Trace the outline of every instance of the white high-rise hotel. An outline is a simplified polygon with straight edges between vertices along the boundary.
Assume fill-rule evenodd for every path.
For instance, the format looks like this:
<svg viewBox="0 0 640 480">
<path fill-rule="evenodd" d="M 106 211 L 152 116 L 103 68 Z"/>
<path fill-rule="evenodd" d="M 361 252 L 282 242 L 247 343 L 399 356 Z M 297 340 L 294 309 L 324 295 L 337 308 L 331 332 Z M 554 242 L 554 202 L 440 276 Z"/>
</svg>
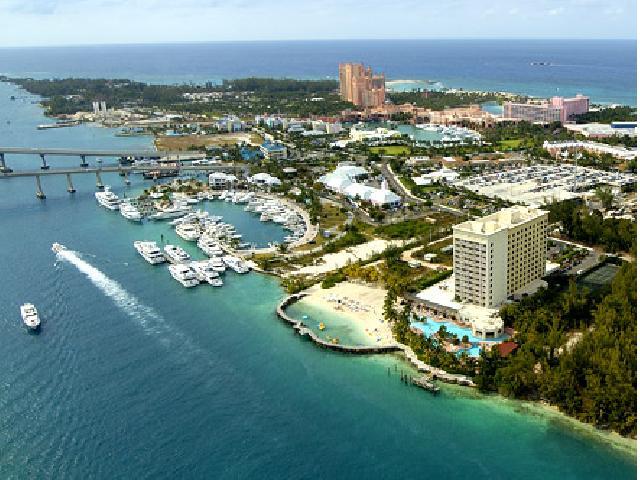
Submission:
<svg viewBox="0 0 640 480">
<path fill-rule="evenodd" d="M 453 227 L 455 291 L 456 298 L 461 302 L 493 308 L 504 302 L 509 296 L 526 288 L 545 274 L 546 256 L 546 237 L 548 212 L 531 207 L 517 206 L 508 208 L 479 219 L 465 222 Z"/>
</svg>

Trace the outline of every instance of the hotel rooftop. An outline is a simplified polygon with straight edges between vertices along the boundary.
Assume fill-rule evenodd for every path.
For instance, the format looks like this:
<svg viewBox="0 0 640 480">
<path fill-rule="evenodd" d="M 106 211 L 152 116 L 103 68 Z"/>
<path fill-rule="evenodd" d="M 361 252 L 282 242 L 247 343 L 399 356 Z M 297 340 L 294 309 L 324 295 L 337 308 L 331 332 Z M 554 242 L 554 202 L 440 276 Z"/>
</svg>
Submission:
<svg viewBox="0 0 640 480">
<path fill-rule="evenodd" d="M 479 219 L 464 222 L 453 227 L 455 231 L 489 235 L 499 231 L 512 228 L 537 218 L 547 213 L 546 211 L 532 207 L 522 206 L 516 206 L 503 209 L 497 212 Z"/>
</svg>

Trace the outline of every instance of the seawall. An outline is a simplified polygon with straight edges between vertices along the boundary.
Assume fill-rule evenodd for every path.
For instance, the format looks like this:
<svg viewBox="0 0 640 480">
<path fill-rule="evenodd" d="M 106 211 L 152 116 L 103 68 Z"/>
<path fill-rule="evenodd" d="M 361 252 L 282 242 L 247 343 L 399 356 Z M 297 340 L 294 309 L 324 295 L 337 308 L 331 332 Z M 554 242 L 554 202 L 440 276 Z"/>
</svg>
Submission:
<svg viewBox="0 0 640 480">
<path fill-rule="evenodd" d="M 384 345 L 362 346 L 352 346 L 332 343 L 320 338 L 303 322 L 290 317 L 286 312 L 288 306 L 305 297 L 307 294 L 305 292 L 290 295 L 281 301 L 276 308 L 276 314 L 282 320 L 292 326 L 293 329 L 302 336 L 308 338 L 321 348 L 351 354 L 369 355 L 374 354 L 386 354 L 398 352 L 403 353 L 405 357 L 419 372 L 429 374 L 434 378 L 448 383 L 452 383 L 465 386 L 475 386 L 471 378 L 462 375 L 450 374 L 443 370 L 433 367 L 418 359 L 414 352 L 408 346 L 398 343 Z"/>
</svg>

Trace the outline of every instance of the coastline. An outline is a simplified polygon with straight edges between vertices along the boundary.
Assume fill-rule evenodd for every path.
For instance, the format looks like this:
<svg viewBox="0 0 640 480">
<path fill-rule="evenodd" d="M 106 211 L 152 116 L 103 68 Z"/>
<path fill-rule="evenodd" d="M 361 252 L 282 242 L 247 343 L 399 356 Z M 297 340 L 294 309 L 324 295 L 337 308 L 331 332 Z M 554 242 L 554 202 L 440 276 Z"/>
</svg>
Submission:
<svg viewBox="0 0 640 480">
<path fill-rule="evenodd" d="M 538 418 L 543 421 L 560 425 L 567 431 L 587 439 L 603 443 L 626 457 L 630 457 L 637 461 L 637 439 L 625 437 L 616 432 L 608 430 L 601 430 L 588 423 L 582 422 L 578 419 L 564 413 L 556 406 L 540 401 L 532 401 L 515 399 L 504 397 L 498 394 L 489 394 L 480 392 L 476 389 L 462 388 L 456 385 L 442 384 L 447 393 L 454 396 L 486 402 L 496 408 L 508 409 L 519 415 L 523 414 L 533 418 Z"/>
<path fill-rule="evenodd" d="M 339 312 L 341 316 L 348 318 L 362 332 L 371 325 L 390 335 L 390 341 L 381 342 L 370 346 L 398 345 L 398 351 L 377 353 L 390 355 L 405 364 L 418 375 L 423 373 L 407 356 L 408 352 L 414 353 L 409 347 L 398 344 L 393 340 L 390 325 L 376 321 L 377 311 L 381 314 L 384 301 L 384 289 L 352 283 L 343 282 L 329 289 L 322 289 L 318 283 L 307 290 L 297 299 L 304 307 L 304 303 L 325 312 L 329 315 Z M 637 461 L 637 439 L 625 437 L 611 430 L 600 430 L 593 426 L 563 412 L 556 406 L 542 401 L 532 401 L 508 398 L 497 394 L 484 393 L 463 383 L 446 381 L 445 378 L 440 378 L 440 385 L 444 386 L 448 394 L 465 398 L 489 402 L 497 408 L 507 408 L 520 415 L 524 414 L 530 417 L 537 417 L 544 421 L 559 424 L 567 431 L 588 439 L 603 443 L 626 457 L 630 457 Z M 364 300 L 363 295 L 374 299 L 370 312 L 351 311 L 345 308 L 339 310 L 335 308 L 335 302 L 330 300 L 331 296 Z M 351 353 L 345 349 L 344 353 Z"/>
<path fill-rule="evenodd" d="M 380 344 L 395 344 L 390 325 L 382 320 L 382 316 L 385 290 L 381 288 L 349 282 L 343 282 L 328 289 L 322 289 L 319 283 L 304 291 L 307 295 L 297 304 L 302 308 L 306 305 L 318 310 L 327 312 L 329 317 L 332 313 L 339 313 L 341 317 L 347 319 L 357 332 L 358 336 L 367 340 L 367 344 L 375 345 Z M 323 320 L 327 327 L 327 333 L 331 332 L 332 324 L 330 320 Z"/>
</svg>

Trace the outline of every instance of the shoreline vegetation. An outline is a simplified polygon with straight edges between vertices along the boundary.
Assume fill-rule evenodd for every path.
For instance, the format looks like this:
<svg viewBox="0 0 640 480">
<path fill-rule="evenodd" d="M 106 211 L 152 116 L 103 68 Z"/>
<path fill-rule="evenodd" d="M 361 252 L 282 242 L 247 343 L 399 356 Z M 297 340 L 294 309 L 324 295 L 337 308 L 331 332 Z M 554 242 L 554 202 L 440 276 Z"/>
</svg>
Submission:
<svg viewBox="0 0 640 480">
<path fill-rule="evenodd" d="M 323 258 L 308 254 L 297 271 L 314 278 L 296 278 L 289 284 L 286 268 L 278 272 L 284 288 L 310 293 L 309 301 L 320 308 L 336 309 L 336 303 L 327 297 L 349 299 L 338 304 L 369 336 L 399 343 L 411 352 L 417 361 L 446 372 L 471 378 L 481 392 L 500 399 L 538 405 L 598 432 L 621 432 L 620 437 L 636 445 L 636 435 L 635 396 L 636 283 L 635 262 L 623 264 L 610 287 L 589 292 L 570 281 L 536 293 L 519 303 L 502 307 L 501 314 L 506 326 L 515 330 L 516 352 L 506 356 L 499 355 L 496 349 L 483 353 L 477 361 L 464 353 L 459 356 L 443 347 L 444 341 L 452 339 L 446 330 L 428 338 L 410 329 L 411 310 L 407 295 L 439 281 L 452 273 L 449 268 L 411 267 L 402 257 L 404 249 L 430 245 L 432 229 L 422 218 L 421 223 L 400 222 L 367 230 L 362 224 L 346 225 L 343 238 L 322 247 Z M 0 81 L 9 81 L 43 97 L 42 103 L 50 115 L 63 115 L 90 110 L 90 101 L 106 101 L 113 108 L 157 108 L 196 115 L 272 113 L 286 111 L 288 115 L 331 115 L 353 106 L 338 99 L 336 80 L 248 79 L 225 80 L 221 85 L 151 85 L 127 80 L 83 79 L 39 80 L 0 77 Z M 605 244 L 607 250 L 635 253 L 634 223 L 596 219 L 566 202 L 554 206 L 552 213 L 572 237 Z M 391 92 L 389 97 L 393 103 L 411 103 L 436 110 L 481 101 L 503 101 L 502 94 L 487 92 L 431 92 L 426 97 L 418 92 Z M 370 316 L 359 316 L 344 309 L 348 304 L 368 302 L 358 300 L 365 293 L 346 288 L 343 281 L 355 279 L 377 285 Z M 494 138 L 487 132 L 485 138 L 500 143 L 508 130 L 516 138 L 536 137 L 540 142 L 549 135 L 544 128 L 518 124 L 494 129 Z M 215 93 L 221 101 L 214 103 L 194 103 L 185 100 L 184 94 L 193 91 Z M 366 259 L 351 255 L 348 249 L 363 250 L 378 240 L 384 246 Z M 263 273 L 277 273 L 274 268 L 262 268 L 274 260 L 282 266 L 284 257 L 275 256 L 259 260 Z M 339 263 L 324 266 L 316 262 L 331 254 L 340 259 Z M 308 199 L 301 192 L 300 197 L 315 208 L 316 198 L 313 192 Z M 609 111 L 590 120 L 609 120 Z M 614 111 L 615 115 L 628 115 L 631 109 Z M 263 162 L 261 167 L 276 168 L 275 164 Z M 369 160 L 380 160 L 380 155 L 370 155 Z M 295 181 L 281 187 L 284 193 Z M 412 230 L 403 231 L 403 226 L 411 226 Z"/>
</svg>

